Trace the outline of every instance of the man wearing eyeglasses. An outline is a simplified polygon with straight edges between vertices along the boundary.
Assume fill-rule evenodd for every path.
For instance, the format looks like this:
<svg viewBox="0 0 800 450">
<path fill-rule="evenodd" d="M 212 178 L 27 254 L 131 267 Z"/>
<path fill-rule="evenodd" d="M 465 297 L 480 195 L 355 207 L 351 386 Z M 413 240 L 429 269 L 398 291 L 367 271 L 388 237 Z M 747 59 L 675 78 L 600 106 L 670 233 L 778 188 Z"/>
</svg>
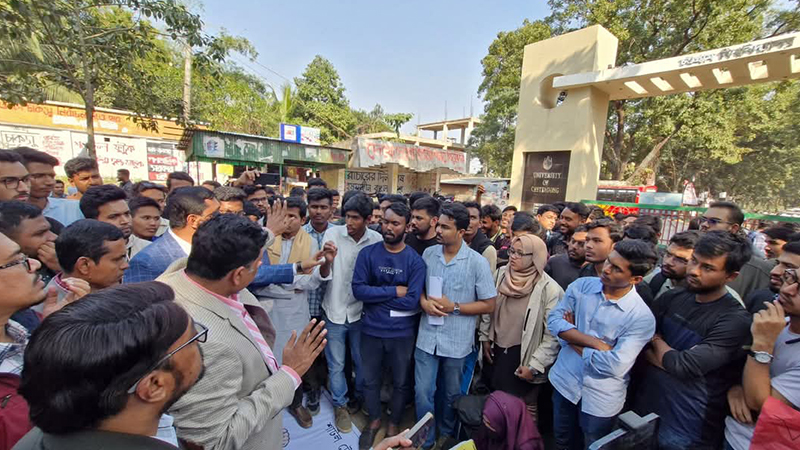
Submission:
<svg viewBox="0 0 800 450">
<path fill-rule="evenodd" d="M 714 202 L 700 218 L 700 230 L 704 233 L 711 231 L 726 231 L 733 234 L 741 234 L 744 221 L 744 214 L 740 207 L 730 202 Z M 768 261 L 753 254 L 741 269 L 738 277 L 729 284 L 742 298 L 746 298 L 752 291 L 769 287 L 770 272 L 774 265 L 774 261 Z"/>
<path fill-rule="evenodd" d="M 65 227 L 76 221 L 84 218 L 77 201 L 51 197 L 56 181 L 55 166 L 59 165 L 58 159 L 44 152 L 26 147 L 12 149 L 23 158 L 23 163 L 29 175 L 30 187 L 28 202 L 36 206 L 42 210 L 43 215 L 58 221 Z"/>
<path fill-rule="evenodd" d="M 725 433 L 726 449 L 741 450 L 749 450 L 754 431 L 757 414 L 761 413 L 767 399 L 771 397 L 796 410 L 800 407 L 800 284 L 798 284 L 798 268 L 783 268 L 781 279 L 782 283 L 777 299 L 763 303 L 764 309 L 754 315 L 751 329 L 752 343 L 744 370 L 742 385 L 733 387 L 728 394 L 731 416 L 727 417 Z M 800 255 L 800 243 L 794 242 L 785 245 L 782 257 L 787 254 L 787 246 Z"/>
<path fill-rule="evenodd" d="M 30 179 L 28 172 L 23 164 L 23 160 L 21 156 L 15 152 L 8 150 L 0 149 L 0 201 L 7 201 L 11 200 L 28 201 L 30 190 Z"/>
<path fill-rule="evenodd" d="M 294 333 L 284 347 L 281 365 L 274 354 L 275 329 L 267 313 L 247 288 L 257 275 L 268 233 L 245 217 L 229 214 L 219 214 L 200 225 L 193 237 L 191 252 L 187 260 L 176 261 L 158 280 L 173 288 L 178 304 L 184 307 L 195 320 L 209 327 L 214 339 L 204 346 L 206 376 L 169 409 L 175 420 L 178 437 L 205 450 L 277 450 L 281 448 L 282 410 L 290 405 L 303 376 L 325 346 L 323 323 L 310 322 L 301 333 Z"/>
<path fill-rule="evenodd" d="M 752 292 L 744 301 L 745 306 L 751 314 L 757 313 L 765 308 L 765 302 L 772 302 L 777 299 L 778 295 L 783 284 L 783 276 L 785 271 L 791 269 L 795 270 L 800 269 L 800 242 L 789 242 L 783 246 L 783 252 L 777 259 L 777 263 L 770 273 L 770 284 L 768 288 L 760 289 Z"/>
<path fill-rule="evenodd" d="M 207 342 L 208 329 L 192 320 L 189 314 L 175 302 L 173 291 L 164 284 L 151 282 L 113 288 L 88 295 L 71 307 L 54 314 L 46 321 L 25 350 L 25 366 L 19 391 L 31 407 L 30 419 L 35 426 L 14 448 L 21 450 L 75 450 L 87 448 L 175 450 L 178 444 L 176 439 L 170 440 L 162 434 L 170 425 L 159 426 L 163 411 L 180 399 L 203 375 L 203 352 L 198 344 Z"/>
<path fill-rule="evenodd" d="M 41 265 L 37 260 L 28 258 L 22 251 L 19 245 L 0 232 L 0 284 L 3 288 L 0 304 L 0 395 L 9 399 L 3 409 L 3 417 L 6 427 L 0 428 L 0 442 L 13 446 L 31 427 L 28 417 L 28 406 L 16 393 L 20 383 L 20 376 L 23 366 L 23 355 L 28 342 L 29 333 L 20 323 L 8 318 L 17 312 L 23 310 L 43 301 L 46 297 L 45 284 L 37 272 Z"/>
</svg>

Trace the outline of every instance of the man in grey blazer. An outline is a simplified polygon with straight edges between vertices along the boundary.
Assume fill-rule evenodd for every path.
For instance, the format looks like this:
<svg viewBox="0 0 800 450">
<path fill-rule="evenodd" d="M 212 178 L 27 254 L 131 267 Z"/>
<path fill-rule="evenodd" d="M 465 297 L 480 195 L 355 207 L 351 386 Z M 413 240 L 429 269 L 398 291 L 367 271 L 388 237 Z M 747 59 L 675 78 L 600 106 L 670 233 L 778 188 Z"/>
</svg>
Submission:
<svg viewBox="0 0 800 450">
<path fill-rule="evenodd" d="M 243 216 L 224 214 L 209 219 L 198 228 L 193 238 L 191 253 L 188 258 L 176 261 L 158 280 L 174 288 L 177 303 L 186 309 L 194 320 L 205 325 L 213 337 L 203 346 L 205 376 L 170 408 L 179 439 L 207 450 L 277 450 L 281 448 L 282 426 L 282 410 L 289 406 L 302 377 L 326 345 L 324 322 L 311 321 L 299 335 L 294 332 L 283 350 L 281 366 L 271 350 L 275 339 L 275 330 L 267 314 L 253 295 L 246 288 L 255 277 L 261 262 L 267 236 L 263 229 Z M 315 255 L 317 260 L 333 260 L 337 249 L 332 245 Z M 295 270 L 300 273 L 303 267 L 298 263 Z"/>
</svg>

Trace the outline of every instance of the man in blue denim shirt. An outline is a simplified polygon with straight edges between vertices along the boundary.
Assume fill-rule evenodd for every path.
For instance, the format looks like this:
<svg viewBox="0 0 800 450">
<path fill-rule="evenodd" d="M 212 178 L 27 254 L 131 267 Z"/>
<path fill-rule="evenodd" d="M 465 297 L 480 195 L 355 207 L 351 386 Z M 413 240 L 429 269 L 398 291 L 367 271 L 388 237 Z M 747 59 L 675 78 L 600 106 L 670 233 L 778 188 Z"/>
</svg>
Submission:
<svg viewBox="0 0 800 450">
<path fill-rule="evenodd" d="M 427 266 L 426 293 L 420 298 L 420 305 L 427 314 L 421 317 L 415 352 L 416 413 L 419 420 L 428 412 L 433 412 L 437 381 L 437 374 L 442 373 L 445 393 L 445 409 L 440 427 L 441 436 L 452 435 L 455 427 L 455 413 L 451 404 L 461 393 L 462 370 L 465 359 L 473 349 L 476 324 L 476 316 L 493 312 L 497 293 L 488 261 L 463 241 L 463 236 L 470 224 L 469 212 L 462 204 L 455 204 L 442 208 L 437 227 L 437 238 L 442 245 L 427 248 L 422 257 Z M 442 298 L 431 296 L 431 277 L 442 277 Z M 432 432 L 423 448 L 430 448 L 434 444 Z"/>
<path fill-rule="evenodd" d="M 580 450 L 612 431 L 616 423 L 616 417 L 624 406 L 630 371 L 642 349 L 655 334 L 655 320 L 650 310 L 637 293 L 635 286 L 653 266 L 656 256 L 650 245 L 641 241 L 631 240 L 617 243 L 605 263 L 600 278 L 580 278 L 569 286 L 562 301 L 549 315 L 547 325 L 551 333 L 558 336 L 562 347 L 556 361 L 548 375 L 553 386 L 554 432 L 557 450 Z"/>
</svg>

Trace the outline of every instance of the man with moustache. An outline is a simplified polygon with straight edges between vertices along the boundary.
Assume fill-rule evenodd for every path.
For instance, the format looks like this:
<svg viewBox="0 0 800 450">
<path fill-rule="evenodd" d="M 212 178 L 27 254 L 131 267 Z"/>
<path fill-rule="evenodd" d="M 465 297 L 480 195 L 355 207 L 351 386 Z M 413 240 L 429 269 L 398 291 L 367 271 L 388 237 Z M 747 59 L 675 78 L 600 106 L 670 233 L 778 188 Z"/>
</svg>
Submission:
<svg viewBox="0 0 800 450">
<path fill-rule="evenodd" d="M 567 252 L 570 237 L 576 228 L 581 225 L 587 223 L 591 211 L 587 206 L 581 203 L 572 202 L 568 202 L 561 212 L 558 222 L 558 232 L 551 234 L 547 241 L 548 252 L 551 256 Z"/>
<path fill-rule="evenodd" d="M 427 248 L 438 244 L 436 233 L 436 226 L 438 222 L 440 208 L 440 204 L 434 197 L 426 196 L 415 201 L 411 208 L 410 232 L 406 234 L 405 243 L 413 249 L 421 256 Z"/>
<path fill-rule="evenodd" d="M 580 225 L 573 233 L 570 239 L 567 253 L 556 255 L 548 259 L 548 261 L 545 267 L 545 272 L 549 275 L 565 290 L 574 281 L 579 277 L 580 271 L 585 261 L 585 244 L 587 239 L 588 231 L 585 225 Z"/>
<path fill-rule="evenodd" d="M 419 254 L 404 243 L 405 233 L 411 213 L 406 203 L 394 202 L 385 209 L 382 224 L 383 241 L 366 247 L 359 252 L 354 269 L 352 288 L 355 299 L 363 303 L 361 354 L 370 356 L 362 359 L 364 378 L 364 397 L 370 422 L 362 432 L 358 445 L 361 450 L 369 450 L 381 426 L 381 382 L 384 366 L 390 367 L 394 386 L 390 402 L 391 415 L 387 435 L 391 436 L 399 433 L 406 398 L 412 388 L 411 376 L 409 368 L 413 357 L 419 300 L 424 287 L 426 266 Z"/>
<path fill-rule="evenodd" d="M 744 300 L 745 308 L 752 314 L 759 312 L 765 308 L 765 302 L 772 302 L 777 299 L 780 290 L 783 284 L 783 277 L 786 270 L 796 270 L 800 269 L 800 247 L 797 241 L 787 243 L 783 247 L 783 251 L 777 259 L 777 263 L 770 273 L 770 287 L 754 291 Z"/>
<path fill-rule="evenodd" d="M 739 271 L 752 256 L 751 244 L 744 236 L 723 231 L 708 231 L 696 244 L 687 268 L 686 289 L 674 289 L 662 295 L 651 305 L 656 320 L 656 333 L 644 355 L 648 364 L 643 369 L 635 408 L 642 415 L 652 412 L 659 415 L 658 447 L 665 450 L 680 449 L 716 450 L 722 446 L 728 389 L 740 381 L 741 367 L 746 352 L 742 349 L 749 341 L 750 316 L 726 289 L 726 285 L 735 279 Z"/>
<path fill-rule="evenodd" d="M 30 177 L 27 170 L 23 164 L 23 158 L 17 153 L 10 150 L 0 149 L 0 201 L 18 200 L 19 201 L 28 201 L 30 193 Z"/>
<path fill-rule="evenodd" d="M 800 339 L 800 285 L 798 281 L 797 268 L 784 268 L 782 275 L 782 284 L 776 299 L 763 305 L 764 309 L 753 316 L 753 323 L 751 327 L 752 343 L 744 370 L 742 385 L 734 386 L 728 393 L 731 416 L 727 417 L 725 430 L 726 450 L 746 450 L 750 448 L 755 428 L 755 419 L 769 397 L 797 410 L 800 405 L 800 348 L 797 344 Z M 785 245 L 782 256 L 791 251 L 797 259 L 800 254 L 800 242 L 791 242 Z"/>
<path fill-rule="evenodd" d="M 45 216 L 58 221 L 64 226 L 68 226 L 75 221 L 83 218 L 78 201 L 50 197 L 56 184 L 54 167 L 59 165 L 58 159 L 46 153 L 27 147 L 19 147 L 14 149 L 23 159 L 23 163 L 29 175 L 30 185 L 30 194 L 28 202 L 40 208 Z"/>
</svg>

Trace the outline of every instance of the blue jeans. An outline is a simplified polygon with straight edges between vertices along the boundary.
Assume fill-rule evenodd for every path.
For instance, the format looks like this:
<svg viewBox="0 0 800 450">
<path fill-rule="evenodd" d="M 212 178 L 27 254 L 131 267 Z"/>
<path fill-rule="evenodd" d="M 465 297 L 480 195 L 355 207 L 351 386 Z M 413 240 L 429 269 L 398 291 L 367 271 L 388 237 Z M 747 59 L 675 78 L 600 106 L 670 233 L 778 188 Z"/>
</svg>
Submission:
<svg viewBox="0 0 800 450">
<path fill-rule="evenodd" d="M 443 381 L 445 404 L 441 422 L 439 426 L 440 435 L 453 435 L 455 428 L 456 417 L 452 404 L 461 394 L 461 383 L 463 366 L 466 358 L 451 358 L 432 355 L 415 347 L 415 395 L 417 420 L 421 419 L 428 412 L 434 413 L 434 399 L 436 392 L 437 376 L 441 375 Z M 434 433 L 431 433 L 422 447 L 429 448 L 434 444 Z"/>
<path fill-rule="evenodd" d="M 330 389 L 334 406 L 338 407 L 346 406 L 348 399 L 348 392 L 347 383 L 344 371 L 347 341 L 349 340 L 350 351 L 356 376 L 356 390 L 355 397 L 362 397 L 363 389 L 363 376 L 361 366 L 361 320 L 352 323 L 336 324 L 330 321 L 326 316 L 322 316 L 325 322 L 327 344 L 325 348 L 325 354 L 328 366 Z"/>
<path fill-rule="evenodd" d="M 581 401 L 576 405 L 561 395 L 555 388 L 553 394 L 553 406 L 554 422 L 553 426 L 556 449 L 561 450 L 582 450 L 614 430 L 616 425 L 616 417 L 598 417 L 587 414 L 581 411 Z"/>
</svg>

